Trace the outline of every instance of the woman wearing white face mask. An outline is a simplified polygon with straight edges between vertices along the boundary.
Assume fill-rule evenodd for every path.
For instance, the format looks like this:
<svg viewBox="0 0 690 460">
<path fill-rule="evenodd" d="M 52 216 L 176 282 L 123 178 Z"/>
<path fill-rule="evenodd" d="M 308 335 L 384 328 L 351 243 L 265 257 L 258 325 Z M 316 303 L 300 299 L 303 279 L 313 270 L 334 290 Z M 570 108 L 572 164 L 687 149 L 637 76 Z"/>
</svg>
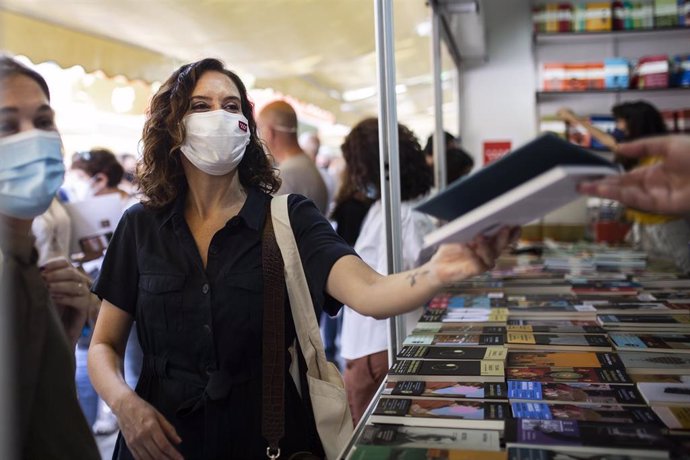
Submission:
<svg viewBox="0 0 690 460">
<path fill-rule="evenodd" d="M 268 454 L 261 417 L 273 411 L 262 411 L 262 384 L 274 384 L 268 377 L 263 381 L 262 334 L 265 327 L 263 309 L 262 233 L 271 197 L 280 184 L 256 134 L 253 109 L 241 80 L 215 59 L 206 59 L 181 67 L 162 86 L 152 100 L 144 131 L 140 182 L 144 202 L 127 210 L 111 241 L 94 292 L 104 298 L 89 354 L 90 375 L 97 390 L 118 417 L 122 432 L 115 458 L 174 459 L 262 458 Z M 419 270 L 383 277 L 364 264 L 334 231 L 312 202 L 300 196 L 290 196 L 288 202 L 290 221 L 317 314 L 323 309 L 335 315 L 344 302 L 361 314 L 382 318 L 416 309 L 449 283 L 486 271 L 509 240 L 509 231 L 468 245 L 447 245 Z M 309 405 L 301 399 L 289 373 L 284 372 L 283 433 L 280 442 L 281 459 L 303 450 L 324 455 Z M 123 381 L 121 366 L 126 337 L 135 318 L 144 356 L 144 367 L 135 394 Z M 289 345 L 295 338 L 292 316 L 286 300 L 284 338 L 277 332 L 273 341 Z M 291 361 L 285 346 L 280 358 L 287 366 Z"/>
<path fill-rule="evenodd" d="M 57 458 L 101 458 L 81 412 L 76 397 L 72 349 L 86 318 L 86 310 L 91 297 L 85 277 L 64 261 L 46 265 L 42 276 L 36 265 L 37 257 L 30 232 L 32 220 L 47 209 L 63 179 L 62 144 L 54 123 L 54 115 L 49 103 L 48 87 L 41 76 L 8 57 L 0 57 L 0 247 L 2 255 L 1 273 L 5 306 L 1 311 L 12 314 L 12 339 L 8 348 L 14 352 L 14 366 L 12 370 L 17 392 L 13 393 L 14 411 L 8 412 L 18 420 L 15 437 L 18 457 L 34 459 Z M 60 319 L 63 324 L 67 337 L 60 326 Z"/>
</svg>

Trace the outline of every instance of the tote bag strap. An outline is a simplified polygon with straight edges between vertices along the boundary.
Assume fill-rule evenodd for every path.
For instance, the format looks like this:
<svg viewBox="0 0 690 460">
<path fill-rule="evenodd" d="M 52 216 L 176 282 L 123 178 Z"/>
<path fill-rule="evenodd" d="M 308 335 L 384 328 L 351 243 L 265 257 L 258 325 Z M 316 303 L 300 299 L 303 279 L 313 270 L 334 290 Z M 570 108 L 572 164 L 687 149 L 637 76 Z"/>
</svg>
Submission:
<svg viewBox="0 0 690 460">
<path fill-rule="evenodd" d="M 320 334 L 313 303 L 290 221 L 288 207 L 288 195 L 274 196 L 271 203 L 271 215 L 273 222 L 274 233 L 284 261 L 284 270 L 289 299 L 297 336 L 302 353 L 308 368 L 307 373 L 313 376 L 326 376 L 327 361 Z"/>
</svg>

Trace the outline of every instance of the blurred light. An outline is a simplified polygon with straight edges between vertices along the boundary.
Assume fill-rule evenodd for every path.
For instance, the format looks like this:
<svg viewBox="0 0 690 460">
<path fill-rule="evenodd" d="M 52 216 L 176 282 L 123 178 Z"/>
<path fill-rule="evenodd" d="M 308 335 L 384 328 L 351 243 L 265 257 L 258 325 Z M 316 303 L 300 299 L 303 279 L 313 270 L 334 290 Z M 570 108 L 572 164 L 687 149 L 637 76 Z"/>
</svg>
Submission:
<svg viewBox="0 0 690 460">
<path fill-rule="evenodd" d="M 133 107 L 136 96 L 135 92 L 133 88 L 129 86 L 122 87 L 118 87 L 113 89 L 111 99 L 111 103 L 114 110 L 118 113 L 126 113 L 130 111 Z"/>
<path fill-rule="evenodd" d="M 342 92 L 342 100 L 346 102 L 353 102 L 363 100 L 375 96 L 377 92 L 375 87 L 365 87 L 361 88 L 352 90 L 347 90 Z"/>
<path fill-rule="evenodd" d="M 420 23 L 415 27 L 417 35 L 421 37 L 431 36 L 431 22 L 428 20 L 425 21 Z"/>
</svg>

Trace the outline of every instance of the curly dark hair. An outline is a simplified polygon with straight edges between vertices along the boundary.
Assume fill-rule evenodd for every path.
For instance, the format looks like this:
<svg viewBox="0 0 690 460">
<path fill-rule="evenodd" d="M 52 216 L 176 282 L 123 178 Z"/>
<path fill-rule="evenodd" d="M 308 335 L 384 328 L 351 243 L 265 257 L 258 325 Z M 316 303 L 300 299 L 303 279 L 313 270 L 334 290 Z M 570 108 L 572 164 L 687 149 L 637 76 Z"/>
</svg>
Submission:
<svg viewBox="0 0 690 460">
<path fill-rule="evenodd" d="M 340 191 L 336 200 L 336 204 L 346 199 L 369 191 L 375 193 L 374 199 L 378 199 L 380 195 L 380 176 L 378 120 L 374 118 L 368 118 L 358 123 L 347 136 L 341 148 L 346 164 Z M 433 183 L 433 176 L 431 168 L 427 165 L 423 152 L 415 135 L 404 125 L 398 124 L 399 149 L 401 185 L 401 199 L 404 201 L 420 197 L 429 191 Z"/>
<path fill-rule="evenodd" d="M 226 69 L 220 60 L 208 58 L 182 66 L 173 73 L 152 98 L 147 119 L 143 131 L 143 154 L 136 170 L 146 207 L 161 208 L 171 203 L 186 185 L 186 180 L 180 158 L 180 147 L 185 137 L 184 125 L 182 121 L 190 106 L 190 98 L 198 81 L 205 72 L 216 71 L 225 74 L 239 89 L 242 113 L 248 121 L 250 132 L 250 141 L 246 148 L 243 158 L 238 167 L 239 180 L 243 187 L 256 187 L 268 193 L 273 193 L 279 189 L 280 181 L 257 135 L 253 103 L 249 101 L 246 88 L 238 76 L 231 71 Z"/>
<path fill-rule="evenodd" d="M 72 160 L 71 169 L 80 169 L 92 177 L 97 174 L 102 173 L 107 177 L 107 187 L 116 187 L 121 181 L 124 174 L 124 169 L 115 156 L 112 151 L 104 148 L 94 148 L 88 151 L 77 153 L 73 155 Z"/>
</svg>

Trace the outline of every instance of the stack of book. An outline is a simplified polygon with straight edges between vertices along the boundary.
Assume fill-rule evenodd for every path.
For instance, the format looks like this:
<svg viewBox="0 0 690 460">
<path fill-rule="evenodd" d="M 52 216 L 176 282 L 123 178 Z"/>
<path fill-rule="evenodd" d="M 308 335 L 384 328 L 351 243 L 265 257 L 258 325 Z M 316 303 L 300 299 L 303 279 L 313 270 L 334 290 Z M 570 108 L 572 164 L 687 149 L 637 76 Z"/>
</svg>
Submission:
<svg viewBox="0 0 690 460">
<path fill-rule="evenodd" d="M 619 249 L 607 252 L 594 245 L 567 249 L 570 267 L 545 263 L 554 253 L 564 255 L 563 248 L 545 250 L 542 259 L 521 265 L 517 257 L 510 258 L 513 268 L 502 259 L 492 274 L 461 283 L 429 301 L 418 324 L 405 341 L 345 458 L 354 459 L 497 459 L 524 460 L 565 458 L 596 459 L 690 458 L 690 278 L 673 273 L 640 271 L 640 253 Z M 582 272 L 578 257 L 596 261 L 594 270 Z"/>
</svg>

